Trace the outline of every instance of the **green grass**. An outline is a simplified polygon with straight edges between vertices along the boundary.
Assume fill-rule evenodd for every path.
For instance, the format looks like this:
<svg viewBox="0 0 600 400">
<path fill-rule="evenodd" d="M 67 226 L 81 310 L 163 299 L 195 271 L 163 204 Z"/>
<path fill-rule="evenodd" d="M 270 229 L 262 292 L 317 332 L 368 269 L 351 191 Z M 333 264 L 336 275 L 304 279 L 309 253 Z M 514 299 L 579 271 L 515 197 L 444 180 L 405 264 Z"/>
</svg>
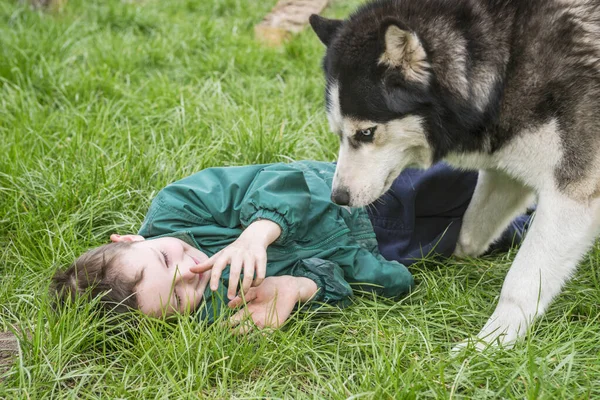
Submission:
<svg viewBox="0 0 600 400">
<path fill-rule="evenodd" d="M 22 355 L 0 376 L 0 398 L 260 398 L 591 398 L 600 396 L 600 248 L 588 255 L 576 275 L 544 318 L 534 325 L 528 338 L 511 351 L 501 350 L 450 357 L 451 344 L 477 332 L 491 312 L 514 253 L 477 260 L 424 261 L 412 267 L 419 285 L 412 295 L 397 303 L 365 296 L 344 311 L 332 308 L 297 315 L 282 330 L 266 336 L 256 333 L 237 338 L 220 325 L 207 326 L 182 315 L 171 323 L 140 317 L 109 327 L 108 320 L 94 316 L 89 307 L 71 307 L 57 314 L 50 311 L 46 295 L 51 274 L 88 248 L 106 242 L 110 232 L 135 232 L 153 195 L 166 184 L 205 167 L 307 159 L 334 160 L 338 142 L 328 132 L 323 106 L 323 80 L 319 65 L 324 48 L 308 30 L 281 49 L 262 48 L 252 40 L 253 27 L 274 3 L 236 0 L 118 1 L 71 0 L 62 14 L 48 15 L 35 12 L 12 0 L 0 0 L 0 330 L 19 329 L 30 333 L 22 336 Z M 358 2 L 337 2 L 327 14 L 345 16 Z"/>
</svg>

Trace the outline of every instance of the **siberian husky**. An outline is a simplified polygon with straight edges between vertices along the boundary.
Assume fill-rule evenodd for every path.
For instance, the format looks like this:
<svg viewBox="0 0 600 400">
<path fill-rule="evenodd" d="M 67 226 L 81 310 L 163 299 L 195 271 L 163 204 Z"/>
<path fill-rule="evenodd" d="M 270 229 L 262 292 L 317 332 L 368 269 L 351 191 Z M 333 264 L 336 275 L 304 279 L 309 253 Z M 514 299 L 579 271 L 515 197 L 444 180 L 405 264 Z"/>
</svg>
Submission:
<svg viewBox="0 0 600 400">
<path fill-rule="evenodd" d="M 365 206 L 381 196 L 406 166 L 426 168 L 443 159 L 458 167 L 480 170 L 479 181 L 466 215 L 455 253 L 459 256 L 477 256 L 484 253 L 514 217 L 537 200 L 535 219 L 507 275 L 495 310 L 478 335 L 476 347 L 480 349 L 490 344 L 512 345 L 526 330 L 534 317 L 543 314 L 594 242 L 600 226 L 600 0 L 381 0 L 365 5 L 345 20 L 332 20 L 313 15 L 309 22 L 327 50 L 322 64 L 326 78 L 326 106 L 331 129 L 341 137 L 339 155 L 331 199 L 340 205 Z"/>
</svg>

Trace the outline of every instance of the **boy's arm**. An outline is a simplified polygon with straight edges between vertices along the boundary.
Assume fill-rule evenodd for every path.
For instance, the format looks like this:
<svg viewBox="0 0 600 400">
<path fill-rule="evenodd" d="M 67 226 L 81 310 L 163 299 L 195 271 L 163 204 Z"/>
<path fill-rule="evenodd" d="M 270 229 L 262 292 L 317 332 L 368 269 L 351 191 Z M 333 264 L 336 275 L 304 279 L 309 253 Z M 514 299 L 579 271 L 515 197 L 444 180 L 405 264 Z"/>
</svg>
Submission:
<svg viewBox="0 0 600 400">
<path fill-rule="evenodd" d="M 353 294 L 353 288 L 365 291 L 371 291 L 389 298 L 396 298 L 409 291 L 413 283 L 412 276 L 406 267 L 396 262 L 391 262 L 379 257 L 365 250 L 361 250 L 354 265 L 345 265 L 341 266 L 334 261 L 316 258 L 309 258 L 298 261 L 286 274 L 297 278 L 302 278 L 314 283 L 314 291 L 309 291 L 310 297 L 302 296 L 302 301 L 316 304 L 325 303 L 344 307 L 348 305 Z M 235 307 L 239 301 L 239 295 L 233 304 Z M 251 287 L 250 291 L 256 289 Z"/>
<path fill-rule="evenodd" d="M 282 244 L 296 235 L 298 226 L 309 224 L 306 217 L 310 208 L 313 195 L 302 171 L 287 164 L 274 164 L 276 165 L 218 168 L 210 168 L 169 185 L 156 196 L 148 212 L 140 232 L 142 236 L 157 236 L 183 230 L 191 230 L 194 236 L 203 238 L 203 246 L 218 246 L 222 243 L 236 239 L 240 234 L 240 230 L 249 226 L 256 220 L 267 219 L 281 226 L 281 233 L 277 240 Z"/>
<path fill-rule="evenodd" d="M 395 261 L 386 260 L 378 251 L 375 243 L 374 248 L 370 251 L 364 248 L 359 249 L 355 255 L 353 262 L 343 265 L 344 276 L 347 282 L 351 284 L 354 289 L 376 293 L 382 296 L 394 299 L 399 297 L 408 293 L 414 285 L 414 278 L 408 269 L 402 264 Z"/>
<path fill-rule="evenodd" d="M 336 263 L 330 260 L 326 260 L 317 258 L 308 258 L 297 262 L 290 270 L 288 274 L 298 277 L 308 278 L 316 284 L 317 290 L 310 302 L 334 304 L 343 307 L 349 304 L 349 300 L 353 295 L 352 289 L 345 278 L 343 269 Z"/>
<path fill-rule="evenodd" d="M 404 266 L 398 263 L 385 260 L 377 255 L 366 252 L 365 256 L 370 255 L 376 261 L 363 259 L 362 261 L 371 261 L 367 265 L 375 270 L 361 272 L 349 266 L 341 267 L 333 261 L 314 258 L 302 260 L 296 263 L 290 271 L 290 275 L 268 277 L 257 287 L 253 287 L 231 300 L 228 305 L 231 309 L 246 305 L 244 309 L 235 314 L 231 319 L 232 325 L 238 325 L 250 316 L 257 327 L 262 328 L 268 327 L 277 328 L 286 321 L 297 304 L 309 302 L 334 304 L 342 307 L 348 304 L 353 292 L 348 280 L 358 283 L 361 289 L 372 291 L 385 296 L 394 298 L 407 292 L 413 284 L 412 276 Z M 246 332 L 253 327 L 247 325 L 241 325 L 239 333 Z M 346 278 L 345 273 L 350 274 Z"/>
<path fill-rule="evenodd" d="M 354 253 L 349 252 L 346 259 L 341 260 L 341 264 L 328 260 L 312 258 L 299 261 L 292 269 L 290 275 L 308 277 L 317 284 L 319 291 L 313 300 L 326 303 L 333 303 L 344 307 L 353 295 L 353 290 L 369 291 L 385 297 L 395 299 L 409 292 L 414 284 L 414 280 L 409 270 L 403 265 L 397 262 L 385 260 L 376 250 L 371 251 L 361 248 Z"/>
<path fill-rule="evenodd" d="M 240 213 L 240 220 L 243 226 L 248 226 L 253 222 L 260 219 L 268 219 L 278 224 L 282 230 L 277 243 L 284 246 L 288 241 L 299 238 L 305 230 L 303 228 L 309 221 L 309 212 L 314 195 L 306 179 L 304 172 L 285 164 L 277 164 L 265 169 L 258 174 L 249 188 L 241 204 Z"/>
</svg>

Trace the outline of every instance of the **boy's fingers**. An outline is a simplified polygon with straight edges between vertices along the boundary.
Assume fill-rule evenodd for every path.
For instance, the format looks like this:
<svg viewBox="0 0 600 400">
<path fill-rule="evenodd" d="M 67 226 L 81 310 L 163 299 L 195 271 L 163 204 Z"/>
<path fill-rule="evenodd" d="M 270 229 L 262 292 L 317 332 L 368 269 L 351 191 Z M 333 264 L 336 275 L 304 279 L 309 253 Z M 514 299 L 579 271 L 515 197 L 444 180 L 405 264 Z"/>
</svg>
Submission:
<svg viewBox="0 0 600 400">
<path fill-rule="evenodd" d="M 225 258 L 221 258 L 217 259 L 213 267 L 211 272 L 210 287 L 212 291 L 216 291 L 218 289 L 219 281 L 222 271 L 226 266 L 228 262 L 229 261 Z"/>
<path fill-rule="evenodd" d="M 255 327 L 253 323 L 249 320 L 244 320 L 235 328 L 233 333 L 237 336 L 244 335 L 245 335 L 251 332 Z"/>
<path fill-rule="evenodd" d="M 216 258 L 220 255 L 220 252 L 217 253 L 211 257 L 190 268 L 190 271 L 196 273 L 201 273 L 209 270 L 212 268 Z"/>
<path fill-rule="evenodd" d="M 242 289 L 244 293 L 247 293 L 251 287 L 254 276 L 255 264 L 255 260 L 251 257 L 246 257 L 244 261 L 244 276 L 242 284 Z"/>
<path fill-rule="evenodd" d="M 236 308 L 246 303 L 246 304 L 251 302 L 257 298 L 257 291 L 255 288 L 251 288 L 247 293 L 244 293 L 244 296 L 239 295 L 237 296 L 228 303 L 228 307 L 232 308 Z"/>
<path fill-rule="evenodd" d="M 230 308 L 236 308 L 242 305 L 243 301 L 241 297 L 240 296 L 236 296 L 234 299 L 230 300 L 228 304 L 226 305 Z"/>
<path fill-rule="evenodd" d="M 227 296 L 229 299 L 233 299 L 237 292 L 237 288 L 242 267 L 242 263 L 243 261 L 241 257 L 236 256 L 231 260 L 230 267 L 230 273 Z"/>
<path fill-rule="evenodd" d="M 204 264 L 199 264 L 194 266 L 190 268 L 190 271 L 194 273 L 202 273 L 207 271 L 214 267 L 212 263 L 208 264 L 205 262 L 202 263 Z"/>
<path fill-rule="evenodd" d="M 245 313 L 246 311 L 242 309 L 237 312 L 232 316 L 229 319 L 229 325 L 232 327 L 234 327 L 238 325 L 241 321 L 241 320 L 245 318 Z"/>
<path fill-rule="evenodd" d="M 236 327 L 238 328 L 234 330 L 234 334 L 238 335 L 241 334 L 245 334 L 251 331 L 254 327 L 252 320 L 251 315 L 246 309 L 242 309 L 233 315 L 229 320 L 230 326 L 235 328 Z"/>
<path fill-rule="evenodd" d="M 263 282 L 266 275 L 266 257 L 262 256 L 258 256 L 260 257 L 257 257 L 256 268 L 256 277 L 253 282 L 251 286 L 258 286 Z"/>
</svg>

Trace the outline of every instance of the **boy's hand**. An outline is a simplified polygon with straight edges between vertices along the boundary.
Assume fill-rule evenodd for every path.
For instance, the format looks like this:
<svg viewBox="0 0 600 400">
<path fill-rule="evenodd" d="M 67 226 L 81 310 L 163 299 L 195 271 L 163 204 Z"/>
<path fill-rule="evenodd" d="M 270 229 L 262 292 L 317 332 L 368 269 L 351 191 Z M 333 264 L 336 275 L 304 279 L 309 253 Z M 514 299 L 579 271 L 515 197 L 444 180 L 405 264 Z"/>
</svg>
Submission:
<svg viewBox="0 0 600 400">
<path fill-rule="evenodd" d="M 237 308 L 246 304 L 245 308 L 237 312 L 230 320 L 233 326 L 240 324 L 249 314 L 256 326 L 260 328 L 278 328 L 288 319 L 295 305 L 307 301 L 315 294 L 318 289 L 314 281 L 308 278 L 288 276 L 274 276 L 266 278 L 258 287 L 251 287 L 243 296 L 237 296 L 227 304 L 229 308 Z M 245 324 L 239 329 L 239 333 L 245 333 L 253 328 Z"/>
<path fill-rule="evenodd" d="M 242 284 L 242 289 L 245 294 L 252 285 L 257 286 L 264 280 L 266 273 L 266 248 L 281 235 L 281 228 L 275 223 L 269 220 L 258 220 L 249 225 L 242 233 L 237 240 L 205 261 L 190 269 L 194 273 L 201 273 L 212 269 L 210 284 L 211 291 L 217 290 L 222 271 L 230 264 L 230 273 L 227 297 L 232 300 L 236 295 L 240 276 L 243 267 L 244 276 Z M 256 278 L 253 283 L 255 272 Z"/>
</svg>

